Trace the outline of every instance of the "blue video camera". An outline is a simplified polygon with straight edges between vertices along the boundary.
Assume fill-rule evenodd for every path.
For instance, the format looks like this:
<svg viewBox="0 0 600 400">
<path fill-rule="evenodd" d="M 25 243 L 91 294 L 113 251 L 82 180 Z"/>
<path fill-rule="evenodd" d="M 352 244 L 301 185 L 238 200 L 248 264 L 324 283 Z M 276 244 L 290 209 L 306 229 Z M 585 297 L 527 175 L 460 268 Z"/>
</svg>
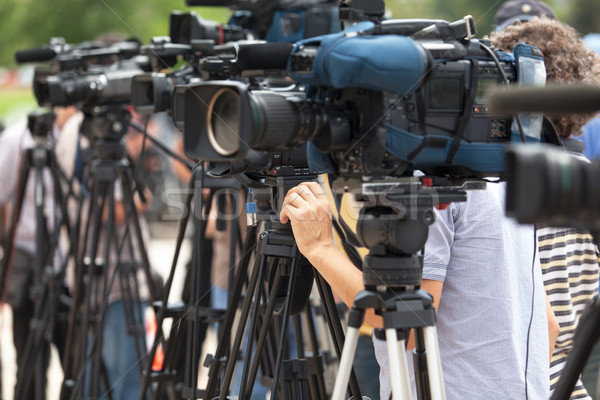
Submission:
<svg viewBox="0 0 600 400">
<path fill-rule="evenodd" d="M 540 140 L 542 115 L 521 115 L 516 126 L 508 116 L 491 114 L 487 107 L 487 95 L 496 86 L 508 84 L 542 85 L 546 82 L 542 55 L 537 48 L 523 44 L 517 46 L 512 54 L 494 51 L 486 41 L 474 39 L 475 27 L 471 16 L 452 23 L 440 20 L 391 20 L 380 22 L 361 22 L 340 33 L 325 35 L 297 42 L 288 58 L 287 70 L 293 81 L 305 88 L 304 92 L 292 91 L 285 93 L 269 90 L 249 90 L 245 83 L 226 81 L 214 81 L 199 85 L 190 91 L 186 111 L 196 110 L 194 116 L 186 120 L 185 127 L 194 131 L 185 151 L 194 158 L 215 161 L 240 160 L 254 151 L 287 151 L 308 143 L 308 158 L 311 169 L 349 177 L 372 176 L 400 176 L 417 168 L 431 174 L 448 174 L 462 177 L 499 175 L 504 169 L 504 150 L 506 143 L 515 140 L 535 142 Z"/>
</svg>

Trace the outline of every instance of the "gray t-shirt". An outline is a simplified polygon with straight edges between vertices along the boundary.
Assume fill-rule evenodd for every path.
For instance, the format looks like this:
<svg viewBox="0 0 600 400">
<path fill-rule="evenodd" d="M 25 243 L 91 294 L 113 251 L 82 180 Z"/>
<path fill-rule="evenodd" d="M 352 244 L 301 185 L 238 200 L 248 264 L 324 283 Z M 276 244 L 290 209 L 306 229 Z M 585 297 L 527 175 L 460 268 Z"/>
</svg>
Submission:
<svg viewBox="0 0 600 400">
<path fill-rule="evenodd" d="M 485 191 L 469 191 L 467 202 L 451 204 L 446 210 L 437 212 L 437 220 L 430 228 L 425 250 L 423 278 L 444 282 L 436 322 L 447 399 L 525 399 L 527 390 L 527 399 L 547 399 L 549 392 L 549 353 L 547 319 L 543 284 L 533 227 L 518 224 L 504 216 L 505 184 L 490 183 Z M 388 399 L 391 392 L 386 343 L 375 339 L 376 356 L 381 366 L 381 399 Z M 409 353 L 409 366 L 415 399 L 414 376 L 412 370 L 412 357 Z"/>
</svg>

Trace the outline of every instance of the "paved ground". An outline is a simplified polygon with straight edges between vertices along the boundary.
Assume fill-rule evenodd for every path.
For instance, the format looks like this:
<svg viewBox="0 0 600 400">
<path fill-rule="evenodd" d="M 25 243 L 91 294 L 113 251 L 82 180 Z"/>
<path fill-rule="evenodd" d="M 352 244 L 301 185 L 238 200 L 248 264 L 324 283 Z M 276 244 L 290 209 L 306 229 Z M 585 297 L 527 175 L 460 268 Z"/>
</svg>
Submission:
<svg viewBox="0 0 600 400">
<path fill-rule="evenodd" d="M 2 400 L 12 400 L 16 374 L 15 361 L 15 353 L 12 338 L 12 314 L 9 307 L 5 305 L 0 305 L 0 356 L 2 363 Z M 166 279 L 169 273 L 175 248 L 175 235 L 172 227 L 164 227 L 160 233 L 160 237 L 154 237 L 148 247 L 152 266 Z M 48 400 L 58 399 L 63 376 L 56 352 L 53 348 L 53 354 L 49 371 Z M 187 240 L 183 246 L 172 290 L 171 301 L 176 300 L 181 291 L 184 277 L 184 271 L 182 267 L 188 259 L 190 252 L 190 244 Z"/>
</svg>

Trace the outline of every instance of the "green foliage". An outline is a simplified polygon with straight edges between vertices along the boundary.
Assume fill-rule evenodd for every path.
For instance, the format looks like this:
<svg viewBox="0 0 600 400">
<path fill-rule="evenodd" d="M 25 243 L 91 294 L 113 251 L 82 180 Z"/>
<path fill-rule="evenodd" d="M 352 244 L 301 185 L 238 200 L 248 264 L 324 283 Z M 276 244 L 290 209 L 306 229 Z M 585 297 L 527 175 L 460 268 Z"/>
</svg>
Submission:
<svg viewBox="0 0 600 400">
<path fill-rule="evenodd" d="M 600 32 L 600 14 L 597 10 L 598 5 L 597 0 L 574 0 L 572 6 L 572 11 L 566 20 L 569 24 L 573 26 L 583 35 L 588 34 L 586 33 Z"/>
<path fill-rule="evenodd" d="M 412 18 L 443 19 L 449 21 L 454 21 L 462 18 L 467 15 L 472 15 L 474 19 L 477 30 L 476 37 L 480 38 L 491 33 L 493 25 L 494 16 L 504 1 L 492 0 L 392 0 L 386 2 L 386 5 L 391 12 L 393 18 Z M 547 0 L 546 2 L 552 7 L 560 17 L 565 11 L 555 6 L 555 1 Z M 584 2 L 593 2 L 597 0 L 578 0 Z"/>
<path fill-rule="evenodd" d="M 227 8 L 217 7 L 186 7 L 184 0 L 173 2 L 162 0 L 133 1 L 129 0 L 65 0 L 45 1 L 23 0 L 2 0 L 0 7 L 0 24 L 3 28 L 0 37 L 0 66 L 14 66 L 14 51 L 44 46 L 51 37 L 64 37 L 68 43 L 77 43 L 95 38 L 106 33 L 119 33 L 136 38 L 143 43 L 147 43 L 152 36 L 168 35 L 169 13 L 174 10 L 195 11 L 204 18 L 225 23 L 231 13 Z"/>
<path fill-rule="evenodd" d="M 46 1 L 24 0 L 0 0 L 0 24 L 2 31 L 0 38 L 0 66 L 14 66 L 13 54 L 17 50 L 43 46 L 53 36 L 63 37 L 70 43 L 77 43 L 95 38 L 109 32 L 117 32 L 134 37 L 146 44 L 152 36 L 168 35 L 169 13 L 174 10 L 194 10 L 204 18 L 224 22 L 228 19 L 230 12 L 226 7 L 185 7 L 185 0 L 60 0 Z M 478 31 L 477 37 L 481 37 L 491 32 L 494 15 L 503 2 L 502 0 L 387 0 L 386 4 L 394 18 L 437 18 L 452 21 L 469 14 L 474 17 Z M 595 11 L 597 0 L 547 0 L 546 2 L 555 10 L 560 19 L 567 22 L 584 34 L 595 31 L 600 31 L 600 13 Z"/>
<path fill-rule="evenodd" d="M 0 91 L 0 121 L 7 125 L 14 122 L 19 118 L 25 115 L 30 111 L 36 108 L 37 104 L 31 89 L 27 88 L 22 88 L 12 89 L 2 88 Z"/>
</svg>

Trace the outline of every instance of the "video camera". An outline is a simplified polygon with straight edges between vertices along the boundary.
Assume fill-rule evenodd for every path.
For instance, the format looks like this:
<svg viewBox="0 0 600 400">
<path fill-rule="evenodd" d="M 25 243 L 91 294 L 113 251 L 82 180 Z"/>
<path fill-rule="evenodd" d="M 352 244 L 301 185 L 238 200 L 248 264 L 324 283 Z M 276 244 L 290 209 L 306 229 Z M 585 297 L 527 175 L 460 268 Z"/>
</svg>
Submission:
<svg viewBox="0 0 600 400">
<path fill-rule="evenodd" d="M 234 12 L 229 22 L 252 31 L 256 39 L 263 39 L 269 42 L 295 42 L 302 39 L 339 31 L 338 0 L 185 0 L 188 6 L 225 6 L 231 8 Z"/>
<path fill-rule="evenodd" d="M 202 58 L 212 54 L 214 47 L 228 42 L 252 39 L 252 32 L 235 25 L 225 25 L 212 21 L 203 19 L 194 12 L 186 12 L 174 11 L 170 13 L 169 28 L 169 36 L 156 36 L 152 38 L 149 44 L 140 48 L 140 54 L 150 57 L 153 72 L 158 72 L 175 66 L 182 59 L 187 62 L 193 64 Z"/>
<path fill-rule="evenodd" d="M 202 80 L 227 79 L 237 76 L 241 76 L 243 71 L 251 70 L 256 63 L 264 63 L 265 58 L 273 60 L 273 52 L 281 55 L 281 47 L 271 47 L 267 49 L 247 48 L 266 41 L 254 39 L 260 37 L 269 42 L 294 42 L 301 39 L 338 31 L 337 8 L 329 1 L 286 1 L 261 0 L 255 1 L 188 1 L 188 5 L 215 6 L 226 6 L 238 11 L 231 19 L 229 24 L 225 25 L 202 19 L 196 13 L 175 11 L 170 14 L 169 37 L 154 37 L 149 45 L 142 47 L 141 53 L 150 57 L 154 72 L 160 72 L 164 69 L 169 69 L 182 60 L 191 66 L 169 71 L 165 75 L 158 74 L 136 77 L 133 84 L 133 105 L 137 112 L 145 113 L 171 110 L 170 101 L 166 99 L 173 93 L 174 86 L 198 82 Z M 257 14 L 269 24 L 269 29 L 261 34 L 255 32 Z M 285 59 L 291 48 L 285 47 Z M 261 64 L 261 69 L 270 68 Z M 240 53 L 242 62 L 238 64 Z"/>
<path fill-rule="evenodd" d="M 464 176 L 487 176 L 500 174 L 504 169 L 504 146 L 511 140 L 540 141 L 542 115 L 521 115 L 519 131 L 512 126 L 510 117 L 489 113 L 485 96 L 494 86 L 508 84 L 542 85 L 545 81 L 545 70 L 541 53 L 534 47 L 520 44 L 512 54 L 492 51 L 487 42 L 474 39 L 475 27 L 471 17 L 451 23 L 439 20 L 392 20 L 376 23 L 369 21 L 359 23 L 340 33 L 321 36 L 296 43 L 287 60 L 287 71 L 294 82 L 307 87 L 305 92 L 282 93 L 269 90 L 252 90 L 247 84 L 227 81 L 216 81 L 178 87 L 182 101 L 177 112 L 184 120 L 184 149 L 189 157 L 200 160 L 221 161 L 243 160 L 252 151 L 287 151 L 308 143 L 308 159 L 312 169 L 350 177 L 375 176 L 400 176 L 416 168 L 432 174 L 450 174 Z"/>
<path fill-rule="evenodd" d="M 225 79 L 235 75 L 241 75 L 241 70 L 237 68 L 238 55 L 244 46 L 266 42 L 253 39 L 252 31 L 233 24 L 225 25 L 203 19 L 193 12 L 184 13 L 176 11 L 170 13 L 169 36 L 159 36 L 152 38 L 150 44 L 142 47 L 140 52 L 150 58 L 154 73 L 137 76 L 133 79 L 132 94 L 132 105 L 136 111 L 144 114 L 171 110 L 171 98 L 175 86 L 198 82 L 211 79 Z M 175 70 L 170 69 L 182 61 L 186 64 Z"/>
<path fill-rule="evenodd" d="M 213 40 L 197 40 L 193 46 L 182 45 L 193 49 L 194 57 L 187 60 L 189 65 L 182 65 L 179 69 L 173 70 L 169 69 L 165 72 L 156 72 L 135 76 L 132 83 L 132 104 L 135 110 L 142 114 L 146 114 L 164 111 L 170 112 L 173 94 L 176 86 L 184 86 L 214 79 L 223 79 L 233 77 L 242 77 L 244 71 L 253 65 L 245 65 L 254 57 L 246 57 L 252 53 L 254 46 L 266 42 L 248 40 L 233 42 L 215 46 Z M 280 44 L 273 44 L 268 47 L 270 56 L 283 45 L 288 53 L 292 45 Z M 142 52 L 147 53 L 143 48 Z"/>
<path fill-rule="evenodd" d="M 124 103 L 128 102 L 131 96 L 131 79 L 142 72 L 150 69 L 149 58 L 139 55 L 139 43 L 135 41 L 127 41 L 119 42 L 109 46 L 105 46 L 92 42 L 85 42 L 79 45 L 67 45 L 62 38 L 53 38 L 46 48 L 22 50 L 16 53 L 15 57 L 18 63 L 47 61 L 51 62 L 49 66 L 37 66 L 34 75 L 33 90 L 38 103 L 42 107 L 66 106 L 82 103 L 83 107 L 101 104 Z"/>
<path fill-rule="evenodd" d="M 15 59 L 17 63 L 28 63 L 52 61 L 55 71 L 62 71 L 79 68 L 84 69 L 89 66 L 98 65 L 110 65 L 120 60 L 132 58 L 139 53 L 139 43 L 134 40 L 121 41 L 108 46 L 102 44 L 94 41 L 88 41 L 77 44 L 70 44 L 66 43 L 65 39 L 60 37 L 55 37 L 50 39 L 46 47 L 27 49 L 15 52 Z"/>
<path fill-rule="evenodd" d="M 113 141 L 120 141 L 126 133 L 130 116 L 127 108 L 130 104 L 131 96 L 131 84 L 133 77 L 151 69 L 148 57 L 139 54 L 139 43 L 135 41 L 125 41 L 105 46 L 92 42 L 86 42 L 81 45 L 55 46 L 51 48 L 26 50 L 15 54 L 18 62 L 50 61 L 49 65 L 37 67 L 34 75 L 33 90 L 39 105 L 43 107 L 67 106 L 76 105 L 83 111 L 85 116 L 82 126 L 82 132 L 92 140 L 98 139 Z"/>
<path fill-rule="evenodd" d="M 125 60 L 109 66 L 97 66 L 88 68 L 84 73 L 76 71 L 66 71 L 53 75 L 41 75 L 37 74 L 33 84 L 34 93 L 39 105 L 48 107 L 73 105 L 81 102 L 85 106 L 113 103 L 129 103 L 131 96 L 131 82 L 133 77 L 143 72 L 146 67 L 137 60 Z"/>
<path fill-rule="evenodd" d="M 600 227 L 600 198 L 599 165 L 597 159 L 590 163 L 582 154 L 584 150 L 584 142 L 569 138 L 558 138 L 558 133 L 554 133 L 555 140 L 545 140 L 555 146 L 511 146 L 506 153 L 506 169 L 507 190 L 506 213 L 521 223 L 528 224 L 543 224 L 547 226 L 567 226 L 598 231 Z M 498 112 L 509 114 L 525 112 L 542 112 L 548 114 L 563 114 L 567 113 L 590 114 L 600 111 L 600 86 L 578 83 L 557 83 L 538 88 L 512 88 L 495 92 L 490 98 L 490 106 Z M 550 121 L 546 121 L 544 133 L 556 131 Z"/>
<path fill-rule="evenodd" d="M 513 147 L 507 151 L 507 192 L 506 213 L 521 223 L 530 224 L 544 224 L 548 226 L 570 226 L 596 230 L 600 228 L 600 209 L 597 204 L 600 197 L 600 164 L 596 162 L 591 163 L 583 157 L 577 157 L 556 147 L 547 145 L 538 147 L 524 146 Z"/>
<path fill-rule="evenodd" d="M 132 83 L 132 104 L 137 113 L 148 114 L 170 110 L 172 93 L 175 85 L 182 85 L 202 79 L 198 70 L 198 65 L 201 60 L 210 55 L 214 54 L 214 47 L 226 42 L 242 40 L 252 35 L 239 27 L 230 25 L 223 25 L 213 21 L 204 20 L 194 12 L 183 13 L 178 11 L 170 13 L 169 36 L 161 36 L 153 37 L 148 45 L 142 47 L 139 52 L 149 57 L 153 72 L 135 76 Z M 175 70 L 170 69 L 178 64 L 181 59 L 190 65 Z M 167 73 L 161 72 L 167 68 Z"/>
</svg>

